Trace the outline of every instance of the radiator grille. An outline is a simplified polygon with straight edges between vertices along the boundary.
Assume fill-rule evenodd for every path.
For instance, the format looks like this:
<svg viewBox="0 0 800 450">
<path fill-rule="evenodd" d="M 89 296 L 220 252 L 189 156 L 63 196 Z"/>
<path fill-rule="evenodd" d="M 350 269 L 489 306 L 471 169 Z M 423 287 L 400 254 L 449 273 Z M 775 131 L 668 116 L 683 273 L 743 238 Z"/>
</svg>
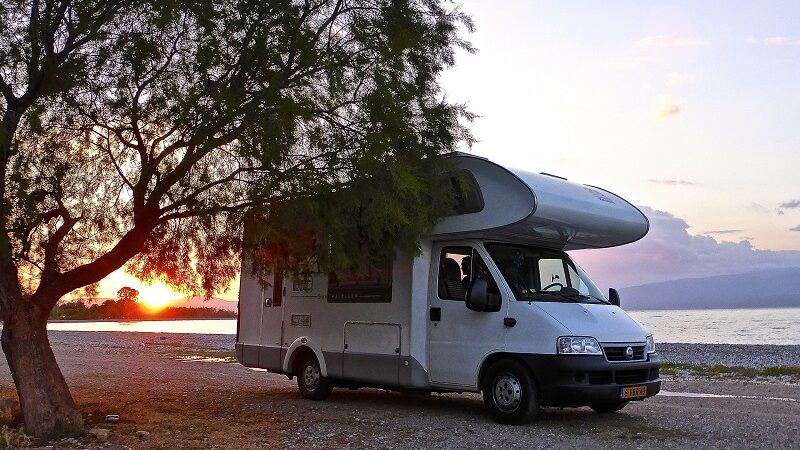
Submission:
<svg viewBox="0 0 800 450">
<path fill-rule="evenodd" d="M 612 362 L 623 361 L 640 361 L 645 360 L 645 346 L 641 345 L 631 346 L 627 346 L 610 345 L 608 346 L 602 346 L 607 360 Z M 633 353 L 632 358 L 627 358 L 626 351 L 628 347 L 632 349 Z"/>
</svg>

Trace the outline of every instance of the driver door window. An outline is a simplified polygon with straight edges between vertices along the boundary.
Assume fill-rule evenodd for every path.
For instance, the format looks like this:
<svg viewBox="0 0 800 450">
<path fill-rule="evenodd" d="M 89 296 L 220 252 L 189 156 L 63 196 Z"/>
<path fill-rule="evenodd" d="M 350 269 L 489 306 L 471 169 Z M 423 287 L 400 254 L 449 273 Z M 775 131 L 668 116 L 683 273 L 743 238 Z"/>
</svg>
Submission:
<svg viewBox="0 0 800 450">
<path fill-rule="evenodd" d="M 453 300 L 464 301 L 472 279 L 478 278 L 486 280 L 489 294 L 500 295 L 498 286 L 482 258 L 472 247 L 447 247 L 442 250 L 439 267 L 438 286 L 439 298 L 446 300 Z"/>
<path fill-rule="evenodd" d="M 472 250 L 471 247 L 447 247 L 442 250 L 439 267 L 438 286 L 439 298 L 447 300 L 455 300 L 464 301 L 466 296 L 468 285 L 470 270 Z"/>
</svg>

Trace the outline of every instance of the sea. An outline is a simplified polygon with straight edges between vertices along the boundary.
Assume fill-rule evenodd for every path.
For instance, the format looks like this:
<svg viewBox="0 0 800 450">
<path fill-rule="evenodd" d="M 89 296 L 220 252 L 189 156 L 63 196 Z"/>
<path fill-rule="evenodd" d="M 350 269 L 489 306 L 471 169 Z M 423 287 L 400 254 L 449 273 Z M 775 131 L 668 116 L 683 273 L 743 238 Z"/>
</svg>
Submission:
<svg viewBox="0 0 800 450">
<path fill-rule="evenodd" d="M 645 326 L 654 336 L 656 342 L 673 343 L 714 343 L 795 345 L 800 344 L 800 308 L 771 308 L 765 309 L 664 310 L 642 311 L 628 311 L 630 315 Z M 210 334 L 232 335 L 236 334 L 236 319 L 207 319 L 203 320 L 136 321 L 52 321 L 48 323 L 48 330 L 75 331 L 111 331 Z"/>
</svg>

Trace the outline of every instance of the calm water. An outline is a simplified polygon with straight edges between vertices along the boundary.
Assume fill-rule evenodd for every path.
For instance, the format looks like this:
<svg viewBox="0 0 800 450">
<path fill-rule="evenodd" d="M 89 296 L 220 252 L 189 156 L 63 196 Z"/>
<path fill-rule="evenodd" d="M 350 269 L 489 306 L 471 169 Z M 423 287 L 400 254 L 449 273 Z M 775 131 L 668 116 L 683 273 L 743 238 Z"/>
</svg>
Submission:
<svg viewBox="0 0 800 450">
<path fill-rule="evenodd" d="M 657 342 L 764 344 L 797 344 L 800 340 L 800 308 L 780 309 L 687 310 L 649 311 L 632 311 L 628 313 L 646 326 L 654 335 Z M 114 322 L 110 321 L 94 322 L 52 322 L 47 325 L 49 330 L 82 331 L 117 331 L 215 334 L 236 334 L 236 319 L 213 320 L 137 321 Z"/>
<path fill-rule="evenodd" d="M 800 308 L 772 308 L 768 309 L 688 310 L 640 311 L 632 311 L 628 313 L 648 328 L 653 334 L 656 342 L 685 343 L 769 344 L 800 344 Z"/>
<path fill-rule="evenodd" d="M 137 332 L 182 333 L 236 335 L 236 319 L 207 319 L 205 320 L 179 320 L 157 321 L 52 321 L 48 323 L 47 330 L 68 331 L 114 331 Z"/>
</svg>

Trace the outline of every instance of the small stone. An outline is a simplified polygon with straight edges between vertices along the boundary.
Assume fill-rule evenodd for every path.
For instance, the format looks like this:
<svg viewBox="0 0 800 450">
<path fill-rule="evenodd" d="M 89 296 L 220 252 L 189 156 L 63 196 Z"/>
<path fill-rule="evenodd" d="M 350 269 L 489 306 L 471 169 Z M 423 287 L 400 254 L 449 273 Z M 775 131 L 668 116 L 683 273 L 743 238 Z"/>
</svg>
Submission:
<svg viewBox="0 0 800 450">
<path fill-rule="evenodd" d="M 140 431 L 136 431 L 136 436 L 141 440 L 143 440 L 150 436 L 150 432 L 141 430 Z"/>
<path fill-rule="evenodd" d="M 114 424 L 119 423 L 120 419 L 119 415 L 113 414 L 108 414 L 107 416 L 106 414 L 105 420 L 107 423 L 111 423 Z"/>
<path fill-rule="evenodd" d="M 93 428 L 89 430 L 89 434 L 94 438 L 102 442 L 106 441 L 109 437 L 110 433 L 110 430 L 101 428 Z"/>
</svg>

